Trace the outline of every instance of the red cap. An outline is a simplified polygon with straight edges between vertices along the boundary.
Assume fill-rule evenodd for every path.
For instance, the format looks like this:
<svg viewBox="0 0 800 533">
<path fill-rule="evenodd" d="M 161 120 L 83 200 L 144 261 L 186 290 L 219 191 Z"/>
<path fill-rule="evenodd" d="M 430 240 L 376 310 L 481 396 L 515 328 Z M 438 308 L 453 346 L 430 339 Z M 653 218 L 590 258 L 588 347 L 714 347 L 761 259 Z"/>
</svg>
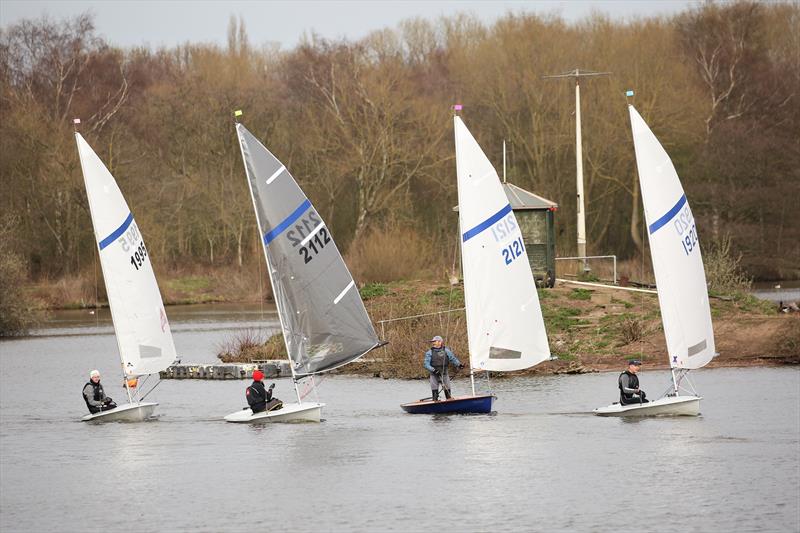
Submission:
<svg viewBox="0 0 800 533">
<path fill-rule="evenodd" d="M 258 369 L 253 372 L 253 380 L 256 381 L 263 381 L 261 380 L 265 377 L 264 376 L 263 372 L 259 369 Z"/>
</svg>

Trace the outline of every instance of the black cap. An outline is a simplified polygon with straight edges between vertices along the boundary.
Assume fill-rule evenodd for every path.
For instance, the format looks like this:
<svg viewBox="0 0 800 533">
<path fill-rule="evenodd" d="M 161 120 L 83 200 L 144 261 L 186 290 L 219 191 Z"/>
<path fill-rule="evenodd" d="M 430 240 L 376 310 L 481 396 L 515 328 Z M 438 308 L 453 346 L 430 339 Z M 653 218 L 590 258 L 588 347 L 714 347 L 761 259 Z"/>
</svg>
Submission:
<svg viewBox="0 0 800 533">
<path fill-rule="evenodd" d="M 632 365 L 641 366 L 642 364 L 641 360 L 636 359 L 632 359 L 628 361 L 628 365 Z"/>
</svg>

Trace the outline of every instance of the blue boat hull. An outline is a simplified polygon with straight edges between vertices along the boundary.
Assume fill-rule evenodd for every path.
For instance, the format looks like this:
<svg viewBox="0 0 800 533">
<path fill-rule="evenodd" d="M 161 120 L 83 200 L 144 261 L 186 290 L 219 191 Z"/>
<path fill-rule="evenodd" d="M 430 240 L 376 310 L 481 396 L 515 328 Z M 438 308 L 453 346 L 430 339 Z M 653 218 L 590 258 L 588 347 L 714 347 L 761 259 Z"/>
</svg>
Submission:
<svg viewBox="0 0 800 533">
<path fill-rule="evenodd" d="M 459 414 L 482 413 L 492 413 L 493 402 L 496 397 L 492 395 L 478 395 L 474 396 L 455 397 L 448 400 L 443 400 L 435 402 L 429 399 L 400 405 L 404 411 L 411 414 Z"/>
</svg>

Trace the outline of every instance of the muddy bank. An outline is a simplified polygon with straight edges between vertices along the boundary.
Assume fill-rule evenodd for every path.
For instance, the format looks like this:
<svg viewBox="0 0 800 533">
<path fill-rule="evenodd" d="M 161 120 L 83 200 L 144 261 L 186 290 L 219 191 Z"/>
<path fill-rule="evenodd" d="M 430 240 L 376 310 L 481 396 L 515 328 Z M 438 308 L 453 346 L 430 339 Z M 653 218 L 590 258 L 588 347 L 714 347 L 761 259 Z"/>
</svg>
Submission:
<svg viewBox="0 0 800 533">
<path fill-rule="evenodd" d="M 648 368 L 668 368 L 668 359 L 656 294 L 560 283 L 554 288 L 539 291 L 551 352 L 558 360 L 545 362 L 529 370 L 505 375 L 576 373 L 621 369 L 629 357 L 642 358 Z M 468 360 L 463 294 L 462 287 L 426 281 L 385 283 L 363 286 L 361 292 L 380 338 L 389 341 L 388 346 L 367 354 L 364 359 L 341 368 L 339 373 L 372 375 L 377 377 L 413 379 L 427 377 L 421 363 L 428 339 L 437 334 L 444 336 L 448 344 L 463 361 Z M 778 314 L 776 306 L 747 295 L 712 299 L 711 303 L 718 357 L 710 363 L 709 367 L 800 364 L 800 314 Z M 269 359 L 286 357 L 280 337 L 267 342 L 257 357 Z M 252 353 L 238 359 L 229 355 L 228 360 L 250 360 Z"/>
</svg>

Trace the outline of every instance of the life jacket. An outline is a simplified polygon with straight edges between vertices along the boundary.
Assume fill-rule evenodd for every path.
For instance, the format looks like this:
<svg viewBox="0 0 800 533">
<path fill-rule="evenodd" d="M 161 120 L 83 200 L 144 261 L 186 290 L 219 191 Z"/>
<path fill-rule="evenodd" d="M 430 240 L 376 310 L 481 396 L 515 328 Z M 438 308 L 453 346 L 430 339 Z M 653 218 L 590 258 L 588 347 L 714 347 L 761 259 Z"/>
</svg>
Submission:
<svg viewBox="0 0 800 533">
<path fill-rule="evenodd" d="M 430 363 L 433 368 L 437 370 L 442 371 L 447 369 L 447 364 L 448 360 L 445 347 L 443 347 L 440 349 L 431 348 L 431 354 Z"/>
<path fill-rule="evenodd" d="M 623 390 L 622 381 L 622 377 L 626 374 L 628 377 L 629 382 L 628 384 L 628 388 L 635 389 L 639 389 L 639 383 L 638 376 L 626 370 L 619 375 L 618 382 L 618 386 L 620 391 L 621 399 L 625 399 L 630 400 L 633 398 L 633 394 L 626 394 Z"/>
<path fill-rule="evenodd" d="M 105 397 L 104 391 L 101 382 L 95 383 L 90 380 L 87 384 L 93 386 L 93 395 L 92 399 L 98 402 L 102 402 Z M 91 412 L 96 412 L 93 410 L 98 410 L 99 408 L 90 404 L 87 396 L 85 392 L 83 392 L 83 396 L 87 406 Z M 83 390 L 86 391 L 86 384 Z"/>
</svg>

